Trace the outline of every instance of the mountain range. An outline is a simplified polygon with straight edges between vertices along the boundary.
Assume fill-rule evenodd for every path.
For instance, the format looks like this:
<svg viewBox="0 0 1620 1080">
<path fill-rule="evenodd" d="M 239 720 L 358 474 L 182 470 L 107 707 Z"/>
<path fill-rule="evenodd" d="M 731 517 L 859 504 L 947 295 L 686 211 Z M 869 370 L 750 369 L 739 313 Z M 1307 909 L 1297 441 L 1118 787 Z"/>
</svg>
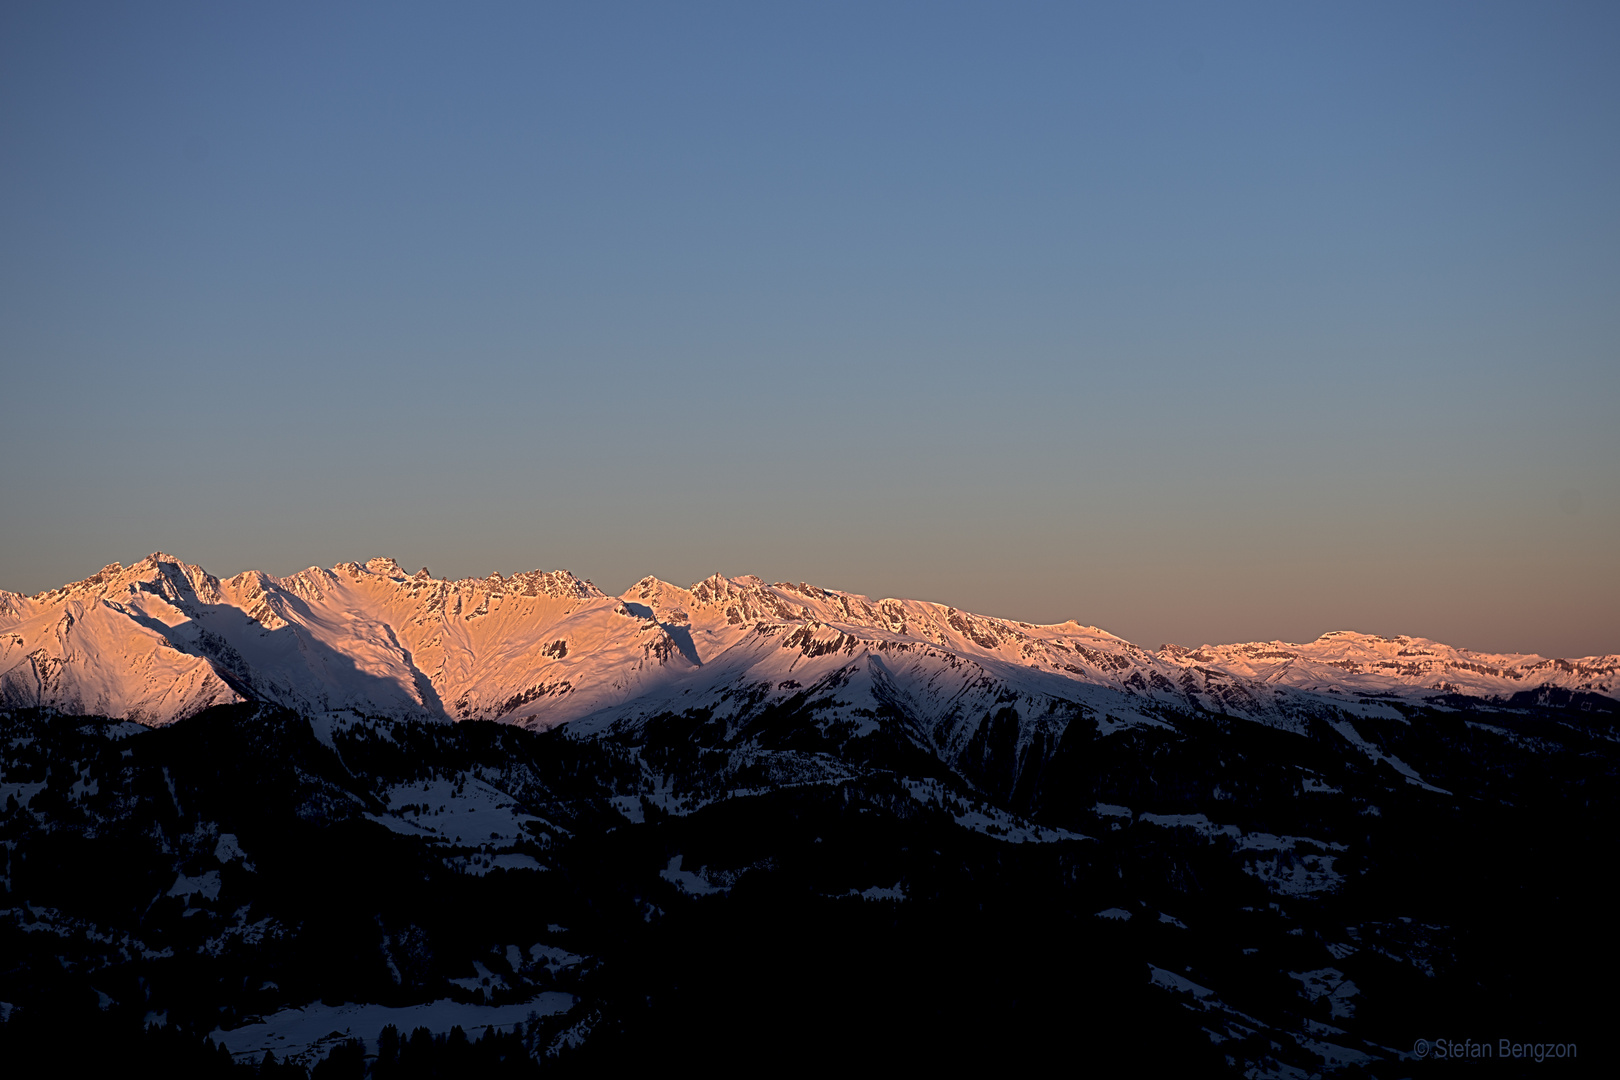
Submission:
<svg viewBox="0 0 1620 1080">
<path fill-rule="evenodd" d="M 672 710 L 712 709 L 731 722 L 796 698 L 824 700 L 819 722 L 861 734 L 884 712 L 897 714 L 947 753 L 963 739 L 962 723 L 998 703 L 1015 703 L 1022 716 L 1091 713 L 1104 725 L 1154 723 L 1166 710 L 1223 713 L 1286 728 L 1327 713 L 1397 716 L 1399 707 L 1467 700 L 1500 704 L 1620 696 L 1620 655 L 1566 659 L 1475 652 L 1420 638 L 1335 631 L 1308 643 L 1263 642 L 1150 650 L 1076 621 L 1045 626 L 981 616 L 944 605 L 717 574 L 685 589 L 647 576 L 617 598 L 563 570 L 449 580 L 407 572 L 390 557 L 309 569 L 281 578 L 254 570 L 221 579 L 167 554 L 155 553 L 127 568 L 113 562 L 91 577 L 31 596 L 0 591 L 0 707 L 40 706 L 161 726 L 219 704 L 260 701 L 308 712 L 355 712 L 398 719 L 496 720 L 539 729 L 567 722 L 589 731 Z"/>
<path fill-rule="evenodd" d="M 1079 1053 L 1103 1074 L 1405 1077 L 1431 1047 L 1529 1040 L 1592 1054 L 1610 1017 L 1600 980 L 1620 959 L 1604 867 L 1620 817 L 1620 656 L 1563 659 L 1478 653 L 1419 638 L 1333 632 L 1311 641 L 1145 649 L 1095 627 L 993 619 L 941 605 L 717 574 L 686 589 L 647 577 L 616 598 L 563 570 L 447 581 L 382 558 L 278 577 L 251 571 L 223 579 L 159 552 L 33 597 L 0 591 L 0 1058 L 94 1075 L 143 1052 L 168 1067 L 199 1053 L 223 1075 L 266 1075 L 265 1054 L 322 1076 L 400 1076 L 410 1055 L 504 1056 L 514 1075 L 665 1068 L 671 1049 L 740 1069 L 790 1053 L 835 1068 L 854 1060 L 1032 1065 Z"/>
</svg>

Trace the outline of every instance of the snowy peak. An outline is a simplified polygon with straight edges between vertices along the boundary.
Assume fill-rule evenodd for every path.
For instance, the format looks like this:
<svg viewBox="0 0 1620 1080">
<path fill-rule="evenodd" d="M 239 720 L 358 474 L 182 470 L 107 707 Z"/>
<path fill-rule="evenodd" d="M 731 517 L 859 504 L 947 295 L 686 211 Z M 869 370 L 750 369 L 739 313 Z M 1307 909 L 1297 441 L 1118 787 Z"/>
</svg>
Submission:
<svg viewBox="0 0 1620 1080">
<path fill-rule="evenodd" d="M 553 623 L 579 608 L 610 603 L 595 586 L 562 570 L 444 582 L 422 572 L 410 576 L 390 557 L 316 567 L 283 577 L 248 570 L 223 582 L 199 568 L 159 551 L 126 569 L 115 562 L 91 577 L 29 598 L 7 593 L 0 607 L 0 705 L 46 704 L 78 712 L 101 712 L 159 724 L 222 702 L 259 698 L 315 711 L 342 708 L 395 715 L 484 716 L 480 689 L 509 682 L 478 659 L 491 652 L 508 655 L 520 686 L 495 701 L 498 706 L 529 693 L 532 701 L 545 681 L 538 670 L 563 659 L 557 636 L 543 637 Z M 577 681 L 552 680 L 572 691 Z M 650 651 L 675 651 L 668 642 Z"/>
<path fill-rule="evenodd" d="M 824 721 L 863 730 L 873 716 L 901 713 L 950 742 L 948 731 L 1009 702 L 1027 714 L 1080 709 L 1120 723 L 1170 710 L 1213 711 L 1292 727 L 1300 716 L 1385 702 L 1437 702 L 1455 696 L 1502 700 L 1545 688 L 1617 697 L 1620 656 L 1565 660 L 1471 652 L 1420 638 L 1333 632 L 1308 643 L 1258 642 L 1149 651 L 1097 628 L 1070 622 L 1045 626 L 989 617 L 930 602 L 865 596 L 811 585 L 715 574 L 686 588 L 647 576 L 616 598 L 565 570 L 442 580 L 382 556 L 278 577 L 251 569 L 224 580 L 158 551 L 130 567 L 112 562 L 90 577 L 30 597 L 0 592 L 0 705 L 44 705 L 163 723 L 225 701 L 263 700 L 311 711 L 347 710 L 403 717 L 500 720 L 534 726 L 590 719 L 594 725 L 702 708 L 724 717 L 817 693 Z"/>
<path fill-rule="evenodd" d="M 1303 645 L 1278 641 L 1217 646 L 1204 645 L 1194 650 L 1166 644 L 1159 655 L 1182 666 L 1214 665 L 1225 671 L 1269 682 L 1303 686 L 1336 684 L 1366 694 L 1388 693 L 1387 685 L 1423 688 L 1439 695 L 1504 696 L 1549 684 L 1612 696 L 1620 673 L 1620 656 L 1548 659 L 1535 654 L 1496 654 L 1471 651 L 1420 638 L 1406 636 L 1388 637 L 1351 631 L 1333 631 Z"/>
</svg>

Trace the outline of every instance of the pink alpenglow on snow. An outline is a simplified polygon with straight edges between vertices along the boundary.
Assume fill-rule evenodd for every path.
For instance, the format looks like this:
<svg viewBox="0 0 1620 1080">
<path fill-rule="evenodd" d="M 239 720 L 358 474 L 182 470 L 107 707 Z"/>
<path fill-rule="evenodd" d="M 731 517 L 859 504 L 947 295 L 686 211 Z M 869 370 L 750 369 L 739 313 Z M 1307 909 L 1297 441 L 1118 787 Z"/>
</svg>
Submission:
<svg viewBox="0 0 1620 1080">
<path fill-rule="evenodd" d="M 115 563 L 84 580 L 31 596 L 0 591 L 0 703 L 165 724 L 226 702 L 263 701 L 314 713 L 353 711 L 406 718 L 495 720 L 541 728 L 567 722 L 590 729 L 669 711 L 711 707 L 721 719 L 736 709 L 737 686 L 763 701 L 812 691 L 830 694 L 832 715 L 861 728 L 884 706 L 915 714 L 976 716 L 999 701 L 1020 699 L 1037 712 L 1056 701 L 1093 707 L 1106 724 L 1147 722 L 1162 708 L 1220 711 L 1287 727 L 1324 709 L 1387 713 L 1398 704 L 1443 701 L 1451 696 L 1500 700 L 1527 693 L 1620 695 L 1620 655 L 1566 659 L 1476 653 L 1419 638 L 1335 632 L 1308 643 L 1269 642 L 1150 650 L 1075 621 L 1045 626 L 984 617 L 935 603 L 869 597 L 813 586 L 716 575 L 685 589 L 648 576 L 617 598 L 563 570 L 445 581 L 382 557 L 277 577 L 251 570 L 223 580 L 169 555 L 156 553 L 127 568 Z"/>
</svg>

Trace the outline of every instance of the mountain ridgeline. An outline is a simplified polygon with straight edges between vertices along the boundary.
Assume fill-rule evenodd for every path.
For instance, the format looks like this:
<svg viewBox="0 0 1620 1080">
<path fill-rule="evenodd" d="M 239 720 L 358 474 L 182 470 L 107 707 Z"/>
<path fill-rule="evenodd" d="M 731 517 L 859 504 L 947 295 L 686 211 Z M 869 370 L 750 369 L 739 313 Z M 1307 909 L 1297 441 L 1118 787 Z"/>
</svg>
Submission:
<svg viewBox="0 0 1620 1080">
<path fill-rule="evenodd" d="M 815 587 L 716 575 L 686 589 L 647 577 L 616 598 L 562 570 L 448 582 L 380 558 L 276 578 L 253 570 L 224 580 L 162 553 L 32 597 L 0 592 L 0 704 L 166 724 L 219 704 L 261 701 L 309 714 L 499 721 L 537 729 L 568 723 L 575 734 L 638 730 L 663 717 L 701 717 L 740 745 L 792 735 L 835 746 L 877 738 L 907 744 L 955 769 L 984 768 L 987 754 L 1008 783 L 1043 765 L 1075 717 L 1103 730 L 1160 724 L 1184 714 L 1238 717 L 1299 733 L 1312 721 L 1398 720 L 1414 708 L 1552 704 L 1612 710 L 1620 687 L 1620 655 L 1573 660 L 1475 653 L 1420 639 L 1337 632 L 1303 645 L 1276 642 L 1148 650 L 1076 622 L 1041 626 L 980 616 L 933 603 L 868 597 Z M 1345 743 L 1377 756 L 1349 727 Z"/>
<path fill-rule="evenodd" d="M 1335 632 L 1313 642 L 1143 649 L 1091 626 L 1011 623 L 932 604 L 718 575 L 684 589 L 648 577 L 617 598 L 563 571 L 447 582 L 379 558 L 277 578 L 250 572 L 222 580 L 162 554 L 32 597 L 0 592 L 0 1056 L 87 1071 L 144 1056 L 227 1073 L 275 1054 L 281 1071 L 401 1077 L 429 1059 L 503 1075 L 667 1066 L 671 1053 L 738 1070 L 789 1056 L 811 1068 L 1038 1065 L 1060 1055 L 1101 1075 L 1410 1076 L 1419 1039 L 1516 1040 L 1601 1056 L 1608 1000 L 1591 982 L 1620 958 L 1601 858 L 1620 822 L 1620 659 L 1482 655 L 1420 639 Z"/>
</svg>

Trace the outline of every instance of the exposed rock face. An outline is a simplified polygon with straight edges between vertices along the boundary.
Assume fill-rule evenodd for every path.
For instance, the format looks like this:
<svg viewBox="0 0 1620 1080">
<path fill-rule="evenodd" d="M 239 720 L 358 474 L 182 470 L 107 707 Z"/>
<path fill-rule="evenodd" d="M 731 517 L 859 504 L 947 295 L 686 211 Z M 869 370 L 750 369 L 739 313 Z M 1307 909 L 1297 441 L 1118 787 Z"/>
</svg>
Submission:
<svg viewBox="0 0 1620 1080">
<path fill-rule="evenodd" d="M 1042 626 L 984 617 L 932 603 L 868 597 L 806 585 L 713 576 L 686 589 L 649 577 L 616 598 L 562 570 L 449 581 L 378 558 L 278 578 L 253 570 L 222 580 L 164 553 L 155 553 L 128 569 L 114 563 L 87 579 L 30 597 L 0 592 L 0 705 L 37 705 L 163 724 L 220 703 L 258 699 L 311 712 L 349 711 L 395 717 L 498 720 L 540 728 L 573 721 L 581 732 L 634 727 L 654 716 L 699 712 L 735 733 L 771 710 L 789 709 L 829 738 L 860 738 L 889 723 L 952 762 L 1002 742 L 1014 756 L 1057 739 L 1074 716 L 1091 716 L 1102 730 L 1156 722 L 1172 712 L 1223 713 L 1295 730 L 1312 716 L 1392 715 L 1403 705 L 1617 696 L 1620 656 L 1570 660 L 1473 653 L 1422 639 L 1335 632 L 1303 645 L 1278 642 L 1146 650 L 1099 629 L 1072 623 Z"/>
</svg>

